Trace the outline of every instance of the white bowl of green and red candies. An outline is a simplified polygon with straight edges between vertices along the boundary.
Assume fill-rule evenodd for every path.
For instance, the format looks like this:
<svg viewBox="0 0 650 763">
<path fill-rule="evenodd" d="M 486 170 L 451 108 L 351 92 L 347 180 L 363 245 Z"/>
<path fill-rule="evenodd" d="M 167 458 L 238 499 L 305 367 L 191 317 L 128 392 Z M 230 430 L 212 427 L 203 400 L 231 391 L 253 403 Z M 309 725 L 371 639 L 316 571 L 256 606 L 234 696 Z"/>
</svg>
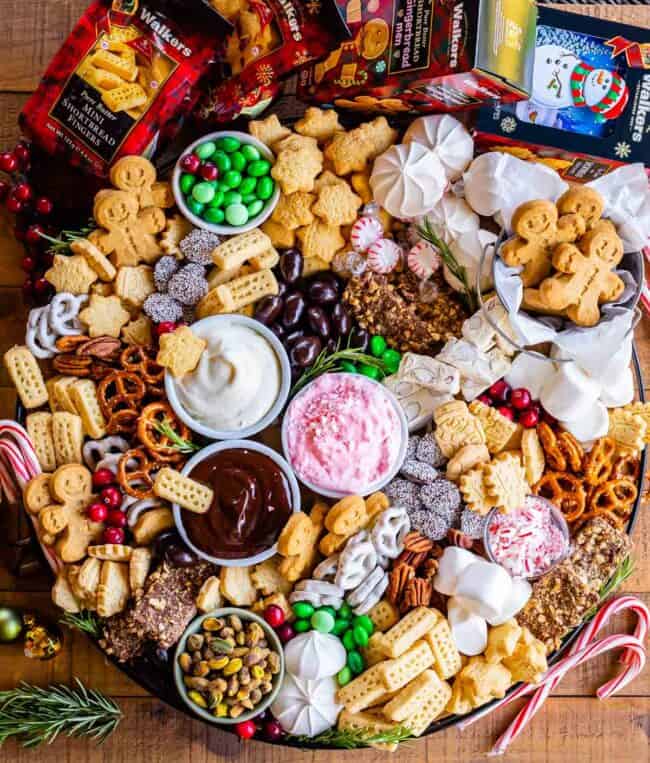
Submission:
<svg viewBox="0 0 650 763">
<path fill-rule="evenodd" d="M 274 159 L 272 152 L 264 143 L 245 133 L 234 131 L 224 131 L 207 135 L 191 144 L 178 159 L 172 177 L 172 188 L 177 205 L 185 217 L 197 227 L 222 235 L 232 235 L 245 232 L 262 224 L 269 216 L 278 202 L 280 191 L 270 174 Z"/>
<path fill-rule="evenodd" d="M 339 685 L 344 686 L 366 669 L 366 663 L 361 651 L 367 645 L 375 629 L 372 619 L 367 615 L 355 615 L 349 605 L 344 601 L 338 609 L 331 606 L 314 607 L 309 601 L 299 601 L 292 604 L 292 610 L 296 618 L 291 627 L 295 633 L 302 633 L 313 630 L 334 635 L 340 639 L 347 653 L 346 665 L 340 670 L 336 677 Z"/>
</svg>

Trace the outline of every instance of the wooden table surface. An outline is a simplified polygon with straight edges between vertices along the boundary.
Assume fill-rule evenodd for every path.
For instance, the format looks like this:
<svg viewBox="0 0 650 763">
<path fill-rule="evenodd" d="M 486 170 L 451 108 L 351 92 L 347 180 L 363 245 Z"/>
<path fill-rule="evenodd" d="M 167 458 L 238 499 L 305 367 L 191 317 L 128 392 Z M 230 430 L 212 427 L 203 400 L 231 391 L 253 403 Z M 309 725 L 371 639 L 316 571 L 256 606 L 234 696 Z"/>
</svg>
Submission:
<svg viewBox="0 0 650 763">
<path fill-rule="evenodd" d="M 149 695 L 110 664 L 83 635 L 67 631 L 64 651 L 54 660 L 42 663 L 24 658 L 18 646 L 0 646 L 0 690 L 14 687 L 20 679 L 44 685 L 51 682 L 70 682 L 74 676 L 117 699 L 124 713 L 124 721 L 103 748 L 82 740 L 61 739 L 51 748 L 27 752 L 11 741 L 0 749 L 0 761 L 71 761 L 125 763 L 135 761 L 178 763 L 213 761 L 294 761 L 310 759 L 316 763 L 340 763 L 351 758 L 366 763 L 378 757 L 377 751 L 339 752 L 310 752 L 266 746 L 255 742 L 241 743 L 234 737 L 175 711 Z M 521 763 L 578 761 L 632 763 L 650 760 L 650 669 L 617 697 L 601 703 L 593 697 L 595 688 L 615 670 L 615 657 L 605 656 L 571 673 L 503 760 Z M 0 0 L 0 150 L 11 147 L 18 136 L 17 115 L 45 68 L 86 5 L 85 0 Z M 456 728 L 399 748 L 400 761 L 407 763 L 423 760 L 478 761 L 515 712 L 510 709 L 498 712 L 461 734 Z M 25 314 L 20 289 L 24 274 L 20 271 L 21 248 L 11 237 L 11 220 L 0 215 L 0 353 L 24 339 Z M 17 580 L 0 566 L 0 603 L 54 612 L 48 596 L 50 582 L 46 576 Z M 645 504 L 634 537 L 636 572 L 625 588 L 650 602 L 650 519 Z M 574 8 L 578 12 L 650 27 L 650 7 L 593 5 Z M 646 395 L 650 392 L 650 321 L 645 318 L 637 329 L 637 345 L 646 377 Z M 0 418 L 13 418 L 15 397 L 4 368 L 0 372 Z"/>
</svg>

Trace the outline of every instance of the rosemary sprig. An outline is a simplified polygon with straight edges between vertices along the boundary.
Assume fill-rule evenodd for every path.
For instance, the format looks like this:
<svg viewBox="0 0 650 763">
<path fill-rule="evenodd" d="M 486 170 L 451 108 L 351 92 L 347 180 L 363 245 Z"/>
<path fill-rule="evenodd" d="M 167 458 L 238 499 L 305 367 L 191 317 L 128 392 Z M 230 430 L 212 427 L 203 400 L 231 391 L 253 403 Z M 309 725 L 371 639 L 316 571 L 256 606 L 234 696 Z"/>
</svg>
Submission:
<svg viewBox="0 0 650 763">
<path fill-rule="evenodd" d="M 65 612 L 62 618 L 58 621 L 71 629 L 75 629 L 97 638 L 101 635 L 102 630 L 100 622 L 94 612 L 88 610 L 84 610 L 79 613 L 75 613 Z"/>
<path fill-rule="evenodd" d="M 460 264 L 444 240 L 438 236 L 429 218 L 425 217 L 423 222 L 417 226 L 417 231 L 420 237 L 432 245 L 438 252 L 444 264 L 448 269 L 452 275 L 462 283 L 464 291 L 463 297 L 469 312 L 474 313 L 477 309 L 477 302 L 476 291 L 470 283 L 466 268 Z"/>
<path fill-rule="evenodd" d="M 602 587 L 599 592 L 599 602 L 589 611 L 585 617 L 585 621 L 591 620 L 597 613 L 602 602 L 618 589 L 634 572 L 635 562 L 631 555 L 628 555 L 620 564 L 610 579 Z"/>
<path fill-rule="evenodd" d="M 352 749 L 366 747 L 372 744 L 392 744 L 401 742 L 412 737 L 412 732 L 408 727 L 401 725 L 394 728 L 378 732 L 371 728 L 343 729 L 331 728 L 314 737 L 300 736 L 289 736 L 288 739 L 306 746 L 324 745 L 346 749 Z"/>
<path fill-rule="evenodd" d="M 200 446 L 182 437 L 175 431 L 171 422 L 167 417 L 160 421 L 156 421 L 154 427 L 157 432 L 168 438 L 172 442 L 171 446 L 183 454 L 189 454 L 201 450 Z"/>
<path fill-rule="evenodd" d="M 347 361 L 354 363 L 362 363 L 378 369 L 383 373 L 387 373 L 386 365 L 381 359 L 368 354 L 359 349 L 348 346 L 340 350 L 338 342 L 336 348 L 332 353 L 325 349 L 321 351 L 312 365 L 304 371 L 302 375 L 298 378 L 291 390 L 290 397 L 294 396 L 305 386 L 314 379 L 325 373 L 342 370 L 341 362 Z"/>
<path fill-rule="evenodd" d="M 115 702 L 100 692 L 86 688 L 78 678 L 73 686 L 57 685 L 41 688 L 22 682 L 15 689 L 0 692 L 0 744 L 12 737 L 19 737 L 24 747 L 36 747 L 43 743 L 51 744 L 61 733 L 76 737 L 87 736 L 101 744 L 115 730 L 122 717 L 122 713 Z"/>
<path fill-rule="evenodd" d="M 70 251 L 70 245 L 72 242 L 85 237 L 98 227 L 91 218 L 86 225 L 76 230 L 64 230 L 60 231 L 59 237 L 53 237 L 41 232 L 40 237 L 49 242 L 48 252 L 55 254 L 68 254 Z"/>
</svg>

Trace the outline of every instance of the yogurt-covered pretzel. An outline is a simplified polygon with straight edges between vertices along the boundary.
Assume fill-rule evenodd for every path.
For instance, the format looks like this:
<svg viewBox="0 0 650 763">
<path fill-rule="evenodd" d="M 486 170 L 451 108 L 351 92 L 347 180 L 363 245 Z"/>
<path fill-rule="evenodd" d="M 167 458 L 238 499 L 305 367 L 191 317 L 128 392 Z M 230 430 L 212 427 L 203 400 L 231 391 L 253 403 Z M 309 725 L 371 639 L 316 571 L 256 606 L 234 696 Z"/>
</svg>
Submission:
<svg viewBox="0 0 650 763">
<path fill-rule="evenodd" d="M 381 567 L 376 566 L 372 572 L 353 590 L 346 595 L 346 600 L 350 606 L 354 607 L 358 606 L 363 602 L 378 583 L 379 583 L 386 573 Z"/>
<path fill-rule="evenodd" d="M 33 308 L 29 314 L 26 329 L 26 336 L 25 340 L 26 344 L 34 356 L 40 359 L 52 358 L 58 351 L 55 344 L 57 337 L 56 333 L 50 328 L 48 320 L 48 306 L 37 308 Z"/>
<path fill-rule="evenodd" d="M 377 563 L 377 553 L 373 543 L 367 540 L 354 541 L 353 537 L 341 553 L 334 583 L 345 590 L 354 589 L 373 571 Z"/>
<path fill-rule="evenodd" d="M 391 506 L 379 515 L 371 532 L 370 538 L 379 555 L 390 558 L 396 558 L 404 548 L 403 543 L 404 538 L 410 529 L 410 520 L 405 509 L 398 506 Z"/>
<path fill-rule="evenodd" d="M 86 295 L 74 296 L 76 295 L 64 292 L 55 295 L 52 299 L 49 305 L 49 323 L 53 330 L 60 336 L 71 336 L 83 333 L 83 327 L 78 317 L 81 307 L 87 300 Z"/>
<path fill-rule="evenodd" d="M 101 439 L 95 440 L 88 440 L 83 446 L 82 453 L 84 461 L 91 471 L 96 471 L 101 461 L 110 455 L 118 454 L 118 459 L 122 453 L 129 449 L 130 445 L 124 438 L 117 436 L 108 436 Z"/>
<path fill-rule="evenodd" d="M 313 573 L 313 577 L 317 580 L 334 580 L 338 565 L 338 564 L 340 554 L 336 553 L 328 557 L 318 564 Z"/>
<path fill-rule="evenodd" d="M 362 602 L 353 608 L 354 615 L 362 615 L 368 613 L 382 598 L 388 586 L 389 580 L 388 573 L 384 572 L 382 576 L 373 588 L 368 593 Z"/>
</svg>

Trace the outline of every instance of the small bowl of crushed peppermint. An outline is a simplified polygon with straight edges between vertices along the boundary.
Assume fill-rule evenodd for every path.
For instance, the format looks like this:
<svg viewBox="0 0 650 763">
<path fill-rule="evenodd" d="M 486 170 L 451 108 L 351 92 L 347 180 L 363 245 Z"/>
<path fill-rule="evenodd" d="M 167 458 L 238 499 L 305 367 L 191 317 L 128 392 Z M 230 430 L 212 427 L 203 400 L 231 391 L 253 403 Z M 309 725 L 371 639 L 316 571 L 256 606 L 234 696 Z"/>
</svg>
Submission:
<svg viewBox="0 0 650 763">
<path fill-rule="evenodd" d="M 270 172 L 275 158 L 270 149 L 258 139 L 246 133 L 235 131 L 222 131 L 206 135 L 188 146 L 176 163 L 172 176 L 172 188 L 176 203 L 183 215 L 197 227 L 222 235 L 231 235 L 243 233 L 262 224 L 271 214 L 279 199 L 280 191 Z"/>
<path fill-rule="evenodd" d="M 549 501 L 541 497 L 529 495 L 521 508 L 509 513 L 502 513 L 497 509 L 493 509 L 487 517 L 484 532 L 484 545 L 487 554 L 492 561 L 501 565 L 514 577 L 534 580 L 546 574 L 566 557 L 571 550 L 570 537 L 568 526 L 561 512 Z"/>
</svg>

